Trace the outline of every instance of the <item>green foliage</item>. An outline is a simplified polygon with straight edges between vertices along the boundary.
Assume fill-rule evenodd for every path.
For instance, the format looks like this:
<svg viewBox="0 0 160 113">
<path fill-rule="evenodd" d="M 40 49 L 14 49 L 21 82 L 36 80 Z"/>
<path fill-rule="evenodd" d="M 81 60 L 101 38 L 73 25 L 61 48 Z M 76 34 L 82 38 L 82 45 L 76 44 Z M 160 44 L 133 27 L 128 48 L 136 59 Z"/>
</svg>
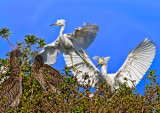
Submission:
<svg viewBox="0 0 160 113">
<path fill-rule="evenodd" d="M 7 38 L 5 37 L 11 36 L 10 33 L 10 29 L 4 28 L 3 27 L 0 31 L 0 36 L 2 36 L 2 38 Z"/>
<path fill-rule="evenodd" d="M 66 112 L 80 113 L 87 112 L 95 113 L 118 112 L 146 112 L 144 113 L 153 112 L 159 112 L 160 108 L 160 87 L 158 82 L 156 81 L 157 75 L 155 75 L 155 71 L 152 70 L 147 73 L 147 78 L 151 82 L 145 85 L 144 94 L 140 95 L 135 88 L 128 88 L 125 84 L 121 85 L 119 89 L 114 93 L 110 93 L 110 88 L 108 87 L 106 82 L 98 85 L 95 92 L 93 97 L 89 97 L 91 93 L 90 90 L 91 86 L 87 85 L 83 85 L 79 84 L 76 78 L 71 73 L 68 67 L 64 67 L 62 75 L 65 83 L 60 85 L 63 90 L 60 94 L 54 93 L 50 90 L 44 92 L 35 79 L 31 76 L 31 67 L 27 62 L 34 54 L 38 53 L 39 49 L 45 46 L 44 40 L 37 37 L 33 35 L 27 35 L 22 43 L 17 41 L 17 45 L 22 53 L 21 62 L 20 60 L 21 66 L 21 74 L 23 79 L 22 83 L 23 89 L 23 94 L 20 100 L 20 104 L 18 107 L 6 109 L 6 112 L 18 112 L 22 113 L 24 112 L 29 113 L 33 112 L 34 113 L 44 113 L 61 112 L 59 113 Z M 0 59 L 0 66 L 4 66 L 9 71 L 8 59 Z M 1 29 L 1 35 L 3 38 L 3 34 L 8 33 L 10 34 L 6 28 Z M 5 73 L 2 73 L 1 69 L 1 78 L 5 78 Z M 84 79 L 88 79 L 88 75 L 83 75 Z M 49 72 L 45 72 L 46 76 L 50 73 Z M 2 103 L 0 100 L 0 104 Z M 50 80 L 50 78 L 47 79 Z M 78 90 L 81 89 L 81 91 Z"/>
<path fill-rule="evenodd" d="M 37 46 L 38 49 L 43 47 L 43 46 L 47 44 L 43 42 L 46 41 L 40 38 L 36 38 L 36 36 L 34 35 L 26 35 L 24 41 L 25 39 L 25 44 L 28 46 L 30 46 L 34 44 L 39 44 L 38 48 Z"/>
</svg>

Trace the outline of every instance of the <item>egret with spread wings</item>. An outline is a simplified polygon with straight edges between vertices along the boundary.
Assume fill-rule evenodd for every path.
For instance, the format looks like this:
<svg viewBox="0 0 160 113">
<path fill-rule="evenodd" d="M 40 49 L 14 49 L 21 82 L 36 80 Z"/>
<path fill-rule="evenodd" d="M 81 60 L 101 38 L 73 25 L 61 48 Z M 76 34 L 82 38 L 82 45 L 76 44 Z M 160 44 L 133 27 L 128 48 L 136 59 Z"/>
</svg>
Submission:
<svg viewBox="0 0 160 113">
<path fill-rule="evenodd" d="M 85 51 L 81 51 L 81 55 L 89 62 L 89 65 L 86 65 L 80 58 L 76 53 L 74 53 L 73 58 L 73 63 L 77 70 L 81 71 L 83 73 L 78 73 L 78 74 L 74 71 L 73 70 L 71 66 L 70 56 L 68 54 L 64 54 L 65 61 L 68 67 L 70 68 L 74 75 L 76 75 L 79 82 L 82 83 L 88 83 L 88 79 L 84 79 L 83 75 L 89 75 L 90 85 L 94 86 L 101 82 L 102 82 L 105 80 L 110 87 L 111 87 L 111 91 L 114 92 L 117 87 L 118 89 L 120 84 L 124 84 L 126 82 L 129 87 L 133 87 L 137 85 L 140 81 L 150 66 L 154 58 L 156 48 L 154 43 L 147 38 L 139 44 L 134 50 L 131 50 L 127 58 L 124 63 L 121 67 L 116 73 L 112 74 L 108 74 L 107 71 L 108 64 L 107 64 L 110 57 L 101 57 L 95 56 L 94 59 L 98 61 L 98 65 L 102 66 L 101 67 L 101 73 L 97 68 L 94 64 L 93 64 L 88 55 Z M 134 81 L 136 82 L 131 82 Z"/>
<path fill-rule="evenodd" d="M 70 56 L 72 62 L 72 52 L 76 52 L 76 54 L 80 56 L 83 61 L 88 64 L 88 63 L 79 53 L 80 48 L 87 49 L 94 40 L 99 30 L 99 27 L 96 25 L 83 25 L 83 27 L 82 28 L 78 28 L 72 33 L 67 34 L 63 34 L 63 33 L 65 26 L 65 20 L 61 19 L 56 21 L 58 22 L 49 26 L 61 26 L 61 28 L 59 36 L 53 43 L 46 45 L 40 54 L 44 59 L 44 63 L 49 64 L 53 64 L 55 63 L 57 59 L 57 55 L 61 52 L 62 53 L 68 53 Z M 30 62 L 33 63 L 35 58 L 34 56 Z"/>
</svg>

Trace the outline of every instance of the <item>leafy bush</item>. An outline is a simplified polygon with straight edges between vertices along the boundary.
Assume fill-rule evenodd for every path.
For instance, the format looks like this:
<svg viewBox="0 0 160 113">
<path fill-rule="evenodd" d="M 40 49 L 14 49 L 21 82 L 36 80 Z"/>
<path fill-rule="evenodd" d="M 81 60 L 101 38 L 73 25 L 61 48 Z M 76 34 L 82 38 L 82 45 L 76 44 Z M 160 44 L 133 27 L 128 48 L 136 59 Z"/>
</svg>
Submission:
<svg viewBox="0 0 160 113">
<path fill-rule="evenodd" d="M 60 94 L 53 93 L 51 90 L 47 91 L 43 91 L 37 82 L 32 76 L 30 70 L 31 68 L 27 61 L 31 58 L 32 55 L 37 54 L 40 49 L 44 47 L 45 44 L 43 39 L 38 38 L 33 35 L 26 35 L 23 43 L 17 42 L 17 48 L 21 49 L 22 54 L 21 61 L 20 60 L 21 66 L 21 72 L 23 80 L 22 82 L 23 88 L 23 94 L 20 100 L 21 100 L 20 104 L 18 107 L 6 109 L 6 112 L 21 112 L 19 113 L 26 112 L 28 113 L 33 112 L 39 113 L 61 112 L 59 113 L 66 112 L 73 112 L 77 113 L 90 112 L 97 113 L 101 112 L 103 113 L 110 112 L 160 112 L 160 88 L 159 84 L 156 80 L 157 75 L 155 75 L 155 71 L 152 70 L 147 73 L 147 77 L 150 81 L 150 83 L 145 85 L 144 93 L 142 96 L 138 93 L 136 88 L 129 88 L 124 84 L 119 87 L 121 88 L 117 90 L 116 93 L 110 93 L 110 88 L 106 86 L 106 83 L 99 84 L 95 89 L 94 96 L 90 98 L 91 91 L 90 93 L 91 87 L 88 85 L 82 85 L 78 83 L 76 77 L 73 76 L 70 71 L 69 68 L 65 67 L 64 68 L 62 75 L 64 79 L 65 83 L 60 86 L 64 91 Z M 10 36 L 9 29 L 2 28 L 0 32 L 0 36 L 8 40 L 8 36 Z M 4 67 L 9 71 L 8 59 L 0 59 L 0 65 Z M 5 72 L 1 72 L 3 71 L 2 69 L 0 73 L 1 75 L 1 79 L 5 78 Z M 2 103 L 0 100 L 0 105 Z M 82 89 L 82 91 L 78 90 Z"/>
</svg>

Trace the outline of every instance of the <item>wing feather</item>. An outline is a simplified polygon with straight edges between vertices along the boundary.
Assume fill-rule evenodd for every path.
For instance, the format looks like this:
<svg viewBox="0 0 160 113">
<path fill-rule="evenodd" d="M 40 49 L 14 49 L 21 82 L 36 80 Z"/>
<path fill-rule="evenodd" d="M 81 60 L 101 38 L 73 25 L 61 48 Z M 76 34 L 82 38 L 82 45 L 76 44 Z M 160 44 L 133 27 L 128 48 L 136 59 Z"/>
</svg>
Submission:
<svg viewBox="0 0 160 113">
<path fill-rule="evenodd" d="M 5 98 L 3 97 L 7 97 L 7 99 L 6 104 L 9 105 L 14 106 L 15 104 L 13 103 L 18 96 L 19 99 L 22 94 L 22 89 L 20 88 L 22 88 L 21 84 L 21 80 L 19 80 L 19 79 L 15 73 L 11 73 L 9 77 L 2 85 L 2 89 L 0 89 L 0 100 L 3 99 Z M 17 101 L 19 101 L 18 99 Z"/>
<path fill-rule="evenodd" d="M 78 42 L 79 47 L 82 47 L 83 49 L 87 49 L 94 40 L 96 38 L 97 34 L 99 31 L 99 27 L 96 25 L 85 25 L 81 28 L 74 29 L 76 30 L 71 34 L 70 35 L 72 36 L 69 36 L 76 40 L 77 44 Z"/>
<path fill-rule="evenodd" d="M 50 87 L 52 90 L 52 87 L 57 88 L 59 88 L 59 84 L 63 83 L 63 78 L 58 71 L 49 65 L 45 64 L 44 66 L 39 69 L 39 75 L 37 76 L 39 76 L 38 80 L 42 88 L 45 90 L 48 88 L 46 87 Z M 48 72 L 48 74 L 45 73 Z"/>
<path fill-rule="evenodd" d="M 124 63 L 121 67 L 116 73 L 116 78 L 119 83 L 123 83 L 125 82 L 121 79 L 126 77 L 129 81 L 127 81 L 127 82 L 130 87 L 134 86 L 131 82 L 131 81 L 135 81 L 135 85 L 137 85 L 144 75 L 150 66 L 154 58 L 156 49 L 155 44 L 147 38 L 139 44 L 135 49 L 130 52 L 127 58 Z"/>
<path fill-rule="evenodd" d="M 41 55 L 44 59 L 44 63 L 46 64 L 50 64 L 48 65 L 53 64 L 55 63 L 57 59 L 57 55 L 62 51 L 62 47 L 60 46 L 59 37 L 58 39 L 53 42 L 53 43 L 45 45 L 44 49 L 41 51 L 39 55 Z M 34 55 L 31 60 L 28 61 L 32 64 L 33 64 L 35 60 L 36 55 Z"/>
<path fill-rule="evenodd" d="M 88 66 L 73 50 L 72 54 L 73 64 L 75 67 L 79 72 L 80 73 L 76 73 L 73 69 L 70 55 L 65 53 L 66 54 L 63 54 L 67 67 L 69 67 L 71 70 L 74 76 L 76 75 L 76 76 L 78 80 L 82 85 L 82 83 L 84 84 L 88 84 L 88 79 L 84 79 L 84 74 L 85 76 L 87 73 L 88 77 L 89 75 L 90 85 L 94 86 L 98 84 L 100 82 L 98 81 L 103 81 L 103 78 L 100 72 L 92 62 L 88 56 L 88 54 L 84 51 L 80 50 L 79 52 L 82 57 L 90 64 Z M 93 85 L 92 83 L 93 81 Z"/>
</svg>

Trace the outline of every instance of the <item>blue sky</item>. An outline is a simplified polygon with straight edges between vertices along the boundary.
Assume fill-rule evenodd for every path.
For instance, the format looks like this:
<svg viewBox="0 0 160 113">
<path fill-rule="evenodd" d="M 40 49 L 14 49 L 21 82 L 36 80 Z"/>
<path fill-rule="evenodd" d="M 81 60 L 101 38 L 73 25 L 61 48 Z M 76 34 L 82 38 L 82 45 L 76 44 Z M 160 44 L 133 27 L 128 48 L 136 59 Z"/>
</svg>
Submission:
<svg viewBox="0 0 160 113">
<path fill-rule="evenodd" d="M 155 73 L 160 75 L 160 59 L 159 61 L 160 55 L 160 1 L 156 0 L 140 0 L 102 0 L 62 0 L 64 1 L 56 0 L 22 0 L 24 1 L 16 0 L 0 0 L 0 28 L 6 27 L 11 29 L 12 36 L 10 37 L 10 41 L 15 45 L 17 41 L 23 41 L 25 35 L 29 34 L 33 34 L 40 38 L 46 39 L 46 43 L 50 43 L 54 41 L 58 37 L 60 28 L 58 27 L 50 27 L 49 25 L 56 22 L 57 19 L 64 19 L 67 21 L 66 24 L 65 33 L 73 32 L 75 28 L 82 26 L 84 22 L 93 23 L 99 25 L 100 29 L 96 39 L 92 44 L 87 50 L 91 59 L 94 56 L 110 56 L 111 58 L 108 65 L 108 73 L 114 73 L 120 68 L 127 56 L 130 50 L 135 48 L 139 43 L 147 37 L 151 40 L 156 43 L 156 55 L 150 69 L 157 69 L 157 73 Z M 4 40 L 0 39 L 0 57 L 5 59 L 5 54 L 12 49 L 10 45 Z M 57 63 L 52 66 L 61 70 L 65 64 L 62 55 L 59 55 Z M 144 86 L 143 79 L 137 86 L 139 92 L 142 93 Z M 160 77 L 158 77 L 158 81 L 160 82 Z M 97 62 L 93 61 L 95 64 Z"/>
</svg>

